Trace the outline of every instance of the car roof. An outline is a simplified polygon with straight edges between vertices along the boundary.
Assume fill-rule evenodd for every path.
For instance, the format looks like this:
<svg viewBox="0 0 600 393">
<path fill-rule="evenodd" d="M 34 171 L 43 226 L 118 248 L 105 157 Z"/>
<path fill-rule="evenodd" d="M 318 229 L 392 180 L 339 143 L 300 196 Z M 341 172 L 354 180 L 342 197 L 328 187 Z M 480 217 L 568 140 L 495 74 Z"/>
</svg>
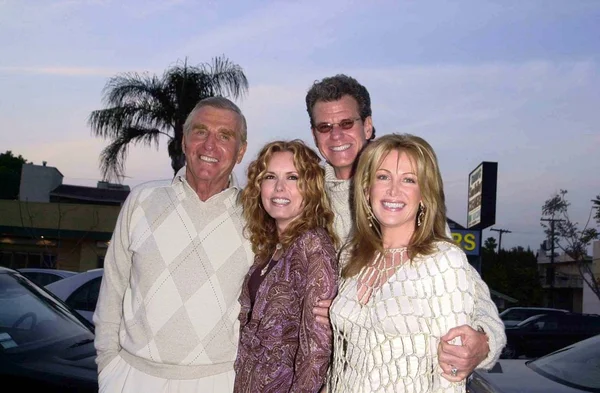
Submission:
<svg viewBox="0 0 600 393">
<path fill-rule="evenodd" d="M 63 299 L 70 295 L 74 288 L 78 288 L 80 286 L 84 283 L 89 281 L 95 278 L 103 276 L 103 268 L 99 268 L 86 271 L 63 279 L 52 283 L 45 286 L 45 288 L 59 297 Z"/>
<path fill-rule="evenodd" d="M 46 273 L 64 275 L 73 275 L 78 273 L 74 271 L 60 269 L 44 268 L 21 268 L 16 270 L 20 271 L 18 272 L 26 273 L 30 272 L 35 273 Z"/>
</svg>

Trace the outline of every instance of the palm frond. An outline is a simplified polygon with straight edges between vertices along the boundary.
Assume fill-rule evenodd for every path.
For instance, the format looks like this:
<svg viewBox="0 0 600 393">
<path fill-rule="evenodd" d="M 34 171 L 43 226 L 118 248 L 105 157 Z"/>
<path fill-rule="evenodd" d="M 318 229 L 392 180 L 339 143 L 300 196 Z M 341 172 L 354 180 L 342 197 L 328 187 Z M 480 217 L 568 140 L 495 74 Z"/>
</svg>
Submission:
<svg viewBox="0 0 600 393">
<path fill-rule="evenodd" d="M 152 146 L 153 144 L 158 148 L 159 137 L 163 133 L 159 130 L 155 129 L 129 128 L 124 128 L 119 134 L 115 136 L 110 144 L 102 150 L 100 157 L 100 168 L 104 179 L 109 181 L 114 180 L 120 181 L 125 173 L 125 164 L 130 144 L 139 145 Z"/>
</svg>

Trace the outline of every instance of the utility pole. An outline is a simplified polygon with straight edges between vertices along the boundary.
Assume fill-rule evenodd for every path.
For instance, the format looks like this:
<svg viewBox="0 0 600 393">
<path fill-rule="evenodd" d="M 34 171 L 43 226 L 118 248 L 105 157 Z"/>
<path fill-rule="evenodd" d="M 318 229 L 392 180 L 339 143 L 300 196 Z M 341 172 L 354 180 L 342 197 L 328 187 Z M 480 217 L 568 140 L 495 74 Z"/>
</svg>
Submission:
<svg viewBox="0 0 600 393">
<path fill-rule="evenodd" d="M 545 221 L 550 222 L 551 251 L 550 260 L 550 267 L 548 270 L 546 278 L 547 282 L 549 281 L 550 285 L 550 307 L 555 307 L 554 285 L 555 277 L 554 260 L 555 252 L 555 222 L 561 222 L 565 220 L 552 218 L 550 219 L 541 219 L 541 221 Z"/>
<path fill-rule="evenodd" d="M 498 254 L 500 253 L 501 247 L 502 237 L 503 233 L 513 233 L 509 230 L 501 229 L 496 229 L 492 228 L 491 231 L 494 231 L 499 232 L 498 250 Z"/>
</svg>

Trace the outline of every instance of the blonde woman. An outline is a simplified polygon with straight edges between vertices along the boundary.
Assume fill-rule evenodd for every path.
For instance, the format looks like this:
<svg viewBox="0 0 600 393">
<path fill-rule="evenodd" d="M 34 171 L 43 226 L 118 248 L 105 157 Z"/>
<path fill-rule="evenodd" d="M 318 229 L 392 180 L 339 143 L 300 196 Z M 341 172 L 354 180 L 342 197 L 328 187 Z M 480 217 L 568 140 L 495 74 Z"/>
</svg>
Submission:
<svg viewBox="0 0 600 393">
<path fill-rule="evenodd" d="M 465 392 L 465 382 L 451 382 L 442 376 L 443 372 L 438 364 L 437 349 L 440 339 L 451 327 L 474 323 L 477 308 L 477 319 L 492 325 L 502 326 L 497 309 L 491 300 L 488 288 L 468 262 L 465 253 L 449 239 L 445 228 L 446 214 L 442 181 L 435 153 L 427 142 L 417 136 L 392 134 L 384 136 L 370 143 L 361 154 L 355 174 L 354 195 L 356 229 L 348 245 L 343 251 L 341 283 L 330 310 L 334 336 L 334 353 L 328 392 Z M 453 368 L 451 372 L 455 376 L 458 370 Z M 481 310 L 488 314 L 482 317 Z"/>
</svg>

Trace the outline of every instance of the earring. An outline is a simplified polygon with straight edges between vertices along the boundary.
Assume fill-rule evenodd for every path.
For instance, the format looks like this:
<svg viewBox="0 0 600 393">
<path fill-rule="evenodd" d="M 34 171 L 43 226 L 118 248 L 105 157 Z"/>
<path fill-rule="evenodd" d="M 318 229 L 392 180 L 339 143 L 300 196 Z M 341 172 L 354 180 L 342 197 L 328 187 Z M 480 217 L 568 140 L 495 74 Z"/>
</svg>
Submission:
<svg viewBox="0 0 600 393">
<path fill-rule="evenodd" d="M 419 210 L 417 217 L 417 227 L 420 227 L 422 224 L 424 219 L 425 213 L 425 207 L 422 202 L 419 202 L 419 206 L 418 210 Z"/>
<path fill-rule="evenodd" d="M 372 210 L 371 206 L 368 203 L 367 206 L 367 216 L 369 223 L 369 227 L 373 227 L 373 225 L 375 218 L 373 213 Z"/>
</svg>

